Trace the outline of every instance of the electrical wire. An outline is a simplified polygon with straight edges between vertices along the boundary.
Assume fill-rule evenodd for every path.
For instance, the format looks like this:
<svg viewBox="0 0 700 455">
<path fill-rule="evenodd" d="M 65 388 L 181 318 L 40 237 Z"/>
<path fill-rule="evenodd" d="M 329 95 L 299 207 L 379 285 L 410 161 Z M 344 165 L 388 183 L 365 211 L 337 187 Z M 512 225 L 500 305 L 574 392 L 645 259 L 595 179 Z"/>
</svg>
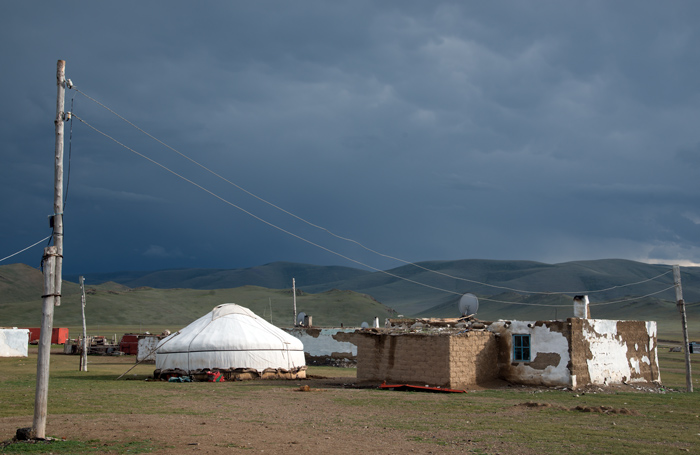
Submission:
<svg viewBox="0 0 700 455">
<path fill-rule="evenodd" d="M 29 246 L 23 249 L 1 259 L 0 258 L 0 262 L 2 262 L 25 251 L 43 242 L 52 237 L 52 235 L 50 235 Z"/>
<path fill-rule="evenodd" d="M 71 167 L 72 157 L 72 147 L 73 125 L 72 115 L 70 121 L 69 136 L 68 159 L 67 179 L 65 192 L 63 200 L 63 212 L 65 212 L 66 203 L 68 198 L 68 194 L 70 185 Z M 71 114 L 74 109 L 74 104 L 75 94 L 71 100 Z"/>
<path fill-rule="evenodd" d="M 323 250 L 342 258 L 367 268 L 393 277 L 402 280 L 428 288 L 457 295 L 463 295 L 460 293 L 448 290 L 409 279 L 369 265 L 356 260 L 302 237 L 270 222 L 235 204 L 230 201 L 197 183 L 187 178 L 149 157 L 129 147 L 102 131 L 93 126 L 80 117 L 73 113 L 73 116 L 90 128 L 124 148 L 154 164 L 160 167 L 164 170 L 185 181 L 227 204 L 237 209 L 263 223 L 282 232 Z"/>
<path fill-rule="evenodd" d="M 189 161 L 254 198 L 294 218 L 337 238 L 354 244 L 367 251 L 382 257 L 416 267 L 425 271 L 443 276 L 452 279 L 497 289 L 527 294 L 548 295 L 571 295 L 601 293 L 620 288 L 632 286 L 655 280 L 671 272 L 670 270 L 652 278 L 637 282 L 614 286 L 610 288 L 597 290 L 544 292 L 538 291 L 531 291 L 491 284 L 452 275 L 425 267 L 414 262 L 404 260 L 375 250 L 366 246 L 360 242 L 337 234 L 324 227 L 317 225 L 251 192 L 214 171 L 152 135 L 99 101 L 80 90 L 72 86 L 75 91 L 97 104 L 140 132 Z M 361 264 L 373 270 L 379 270 L 371 267 Z M 357 261 L 352 261 L 359 264 Z"/>
<path fill-rule="evenodd" d="M 102 131 L 93 126 L 79 116 L 73 114 L 79 121 L 103 136 L 144 159 L 160 167 L 164 170 L 185 181 L 227 204 L 239 210 L 265 224 L 311 245 L 347 260 L 373 270 L 404 281 L 435 290 L 461 296 L 462 293 L 448 290 L 416 281 L 369 265 L 356 260 L 302 237 L 276 225 L 248 211 L 197 183 L 185 177 L 147 156 L 129 147 Z M 568 307 L 569 305 L 559 305 L 504 301 L 482 297 L 481 300 L 497 303 L 529 306 L 552 307 Z M 665 289 L 640 297 L 616 301 L 590 304 L 592 306 L 606 305 L 640 299 L 667 291 L 675 287 L 675 284 Z M 671 272 L 671 269 L 655 277 L 629 284 L 627 286 L 649 282 L 665 275 Z M 535 294 L 552 295 L 564 295 L 564 293 L 542 292 L 538 292 Z M 605 290 L 611 290 L 626 286 L 620 285 L 605 289 Z"/>
<path fill-rule="evenodd" d="M 627 302 L 632 301 L 637 301 L 651 296 L 656 295 L 675 288 L 675 284 L 659 291 L 647 294 L 643 296 L 613 301 L 597 303 L 589 303 L 589 306 L 598 306 L 614 304 Z"/>
<path fill-rule="evenodd" d="M 674 288 L 675 284 L 664 289 L 642 296 L 619 300 L 613 301 L 594 303 L 589 303 L 589 306 L 599 306 L 623 303 L 633 301 L 638 301 L 645 298 L 662 293 Z M 570 304 L 542 304 L 522 302 L 505 301 L 482 297 L 479 300 L 487 301 L 497 303 L 515 305 L 535 306 L 550 307 L 570 307 Z"/>
</svg>

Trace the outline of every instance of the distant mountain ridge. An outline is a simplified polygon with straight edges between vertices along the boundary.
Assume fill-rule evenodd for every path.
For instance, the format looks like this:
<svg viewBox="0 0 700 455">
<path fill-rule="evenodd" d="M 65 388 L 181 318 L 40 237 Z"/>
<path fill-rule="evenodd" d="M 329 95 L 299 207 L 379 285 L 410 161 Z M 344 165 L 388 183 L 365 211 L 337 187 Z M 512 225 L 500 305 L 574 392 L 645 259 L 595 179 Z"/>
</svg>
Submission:
<svg viewBox="0 0 700 455">
<path fill-rule="evenodd" d="M 249 285 L 278 289 L 291 288 L 292 284 L 292 278 L 305 285 L 318 285 L 330 282 L 340 282 L 370 273 L 355 268 L 336 266 L 320 266 L 305 264 L 285 262 L 276 262 L 255 267 L 236 269 L 173 269 L 154 271 L 137 272 L 133 271 L 110 273 L 102 273 L 85 276 L 86 281 L 95 284 L 100 284 L 107 281 L 113 281 L 133 288 L 143 286 L 165 289 L 178 288 L 201 289 L 207 290 L 216 289 L 226 289 Z M 64 279 L 75 282 L 79 281 L 77 275 L 66 275 Z"/>
<path fill-rule="evenodd" d="M 270 290 L 291 290 L 293 277 L 298 289 L 310 295 L 326 295 L 318 298 L 318 320 L 334 320 L 320 303 L 324 299 L 343 305 L 338 299 L 344 299 L 346 294 L 328 293 L 333 290 L 351 291 L 369 297 L 355 308 L 362 312 L 371 307 L 374 298 L 385 307 L 407 316 L 438 317 L 459 317 L 456 304 L 463 293 L 472 292 L 480 298 L 479 318 L 487 320 L 504 319 L 536 320 L 545 319 L 560 319 L 573 316 L 572 297 L 576 294 L 589 294 L 592 316 L 598 318 L 663 320 L 674 321 L 678 318 L 671 267 L 615 259 L 547 264 L 533 261 L 469 260 L 431 261 L 401 266 L 384 272 L 370 272 L 349 267 L 323 266 L 285 262 L 276 262 L 254 267 L 238 269 L 180 269 L 143 272 L 125 272 L 85 275 L 87 286 L 120 291 L 115 283 L 134 291 L 148 287 L 149 301 L 168 300 L 176 302 L 174 309 L 198 304 L 192 300 L 227 303 L 220 299 L 242 298 L 236 288 L 255 287 Z M 21 302 L 41 296 L 42 281 L 39 270 L 22 264 L 0 265 L 0 313 L 4 304 Z M 700 267 L 681 267 L 683 292 L 690 316 L 700 312 L 700 305 L 691 305 L 700 300 Z M 78 276 L 65 275 L 63 293 L 66 297 L 78 294 Z M 261 290 L 254 299 L 261 309 L 276 297 Z M 113 294 L 115 305 L 130 292 L 122 295 Z M 350 312 L 355 304 L 347 303 Z M 343 321 L 351 321 L 347 314 Z M 210 300 L 208 295 L 219 296 Z M 137 305 L 135 296 L 131 304 Z"/>
<path fill-rule="evenodd" d="M 372 296 L 379 301 L 405 314 L 443 315 L 462 293 L 470 292 L 488 299 L 535 303 L 552 302 L 552 297 L 545 294 L 528 294 L 521 291 L 564 293 L 557 302 L 577 294 L 589 294 L 593 303 L 633 296 L 640 297 L 652 294 L 655 299 L 675 300 L 673 289 L 658 293 L 674 284 L 670 266 L 641 263 L 629 260 L 611 259 L 548 264 L 534 261 L 517 261 L 468 259 L 449 261 L 430 261 L 403 266 L 382 272 L 370 272 L 349 267 L 323 266 L 284 262 L 276 262 L 244 269 L 186 269 L 87 275 L 87 283 L 113 281 L 131 287 L 218 289 L 252 285 L 276 289 L 291 288 L 292 278 L 296 280 L 296 287 L 312 294 L 335 289 L 351 290 Z M 682 267 L 682 285 L 686 302 L 700 301 L 700 268 Z M 77 280 L 76 276 L 65 276 L 69 280 Z"/>
</svg>

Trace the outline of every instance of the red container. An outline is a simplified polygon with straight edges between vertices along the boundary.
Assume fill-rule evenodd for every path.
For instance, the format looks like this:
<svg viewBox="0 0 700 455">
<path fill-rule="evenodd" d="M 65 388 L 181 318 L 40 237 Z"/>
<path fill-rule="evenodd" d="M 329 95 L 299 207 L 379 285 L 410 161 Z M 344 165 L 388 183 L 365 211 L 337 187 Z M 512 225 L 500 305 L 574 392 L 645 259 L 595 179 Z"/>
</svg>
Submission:
<svg viewBox="0 0 700 455">
<path fill-rule="evenodd" d="M 54 328 L 52 331 L 52 344 L 64 344 L 69 338 L 69 328 Z"/>
<path fill-rule="evenodd" d="M 69 328 L 53 328 L 52 331 L 51 344 L 64 344 L 69 338 Z M 28 328 L 29 332 L 29 342 L 39 342 L 41 329 L 39 328 Z"/>
<path fill-rule="evenodd" d="M 128 355 L 138 355 L 138 343 L 139 337 L 135 334 L 124 334 L 121 339 L 119 343 L 119 350 L 124 353 Z"/>
<path fill-rule="evenodd" d="M 29 343 L 38 343 L 40 336 L 40 328 L 28 328 L 29 332 Z"/>
</svg>

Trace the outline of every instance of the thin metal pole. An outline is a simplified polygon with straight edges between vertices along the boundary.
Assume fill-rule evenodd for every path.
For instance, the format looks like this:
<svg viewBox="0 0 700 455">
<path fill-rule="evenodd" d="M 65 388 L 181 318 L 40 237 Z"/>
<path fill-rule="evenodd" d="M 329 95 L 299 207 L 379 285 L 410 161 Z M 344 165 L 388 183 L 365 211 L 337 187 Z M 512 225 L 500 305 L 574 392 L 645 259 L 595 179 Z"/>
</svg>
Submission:
<svg viewBox="0 0 700 455">
<path fill-rule="evenodd" d="M 685 306 L 682 293 L 680 269 L 679 265 L 674 265 L 673 268 L 677 305 L 679 311 L 681 315 L 684 346 L 686 369 L 686 388 L 687 392 L 693 392 L 690 355 L 689 348 L 689 344 Z"/>
<path fill-rule="evenodd" d="M 293 277 L 293 309 L 294 315 L 293 326 L 296 326 L 297 322 L 297 314 L 296 299 L 296 295 L 295 280 Z"/>
</svg>

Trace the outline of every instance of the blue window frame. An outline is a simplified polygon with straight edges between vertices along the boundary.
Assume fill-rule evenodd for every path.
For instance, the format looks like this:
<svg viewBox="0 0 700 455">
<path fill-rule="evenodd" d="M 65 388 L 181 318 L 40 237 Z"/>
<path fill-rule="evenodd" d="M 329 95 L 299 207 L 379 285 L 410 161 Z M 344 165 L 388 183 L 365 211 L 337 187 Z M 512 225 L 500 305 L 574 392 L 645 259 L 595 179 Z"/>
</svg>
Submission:
<svg viewBox="0 0 700 455">
<path fill-rule="evenodd" d="M 512 336 L 513 346 L 513 361 L 518 361 L 529 362 L 531 358 L 530 343 L 530 334 L 515 334 Z"/>
</svg>

